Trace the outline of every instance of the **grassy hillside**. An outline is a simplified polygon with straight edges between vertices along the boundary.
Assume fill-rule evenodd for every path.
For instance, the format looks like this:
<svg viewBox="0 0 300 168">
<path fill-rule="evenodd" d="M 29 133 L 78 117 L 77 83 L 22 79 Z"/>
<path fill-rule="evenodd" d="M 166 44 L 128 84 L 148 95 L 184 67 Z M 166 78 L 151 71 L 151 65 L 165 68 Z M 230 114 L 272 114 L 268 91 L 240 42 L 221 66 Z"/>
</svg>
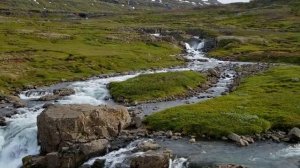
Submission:
<svg viewBox="0 0 300 168">
<path fill-rule="evenodd" d="M 121 27 L 119 23 L 106 19 L 70 21 L 48 21 L 37 19 L 26 19 L 8 18 L 2 17 L 0 27 L 0 69 L 0 90 L 3 92 L 28 85 L 38 85 L 47 84 L 59 81 L 63 79 L 73 79 L 106 73 L 120 72 L 153 68 L 169 67 L 175 65 L 182 65 L 183 61 L 176 56 L 180 51 L 179 47 L 171 43 L 162 41 L 151 41 L 150 37 L 140 34 L 134 30 L 127 28 Z"/>
<path fill-rule="evenodd" d="M 243 5 L 239 4 L 216 7 L 212 7 L 197 9 L 167 10 L 163 12 L 149 11 L 131 11 L 124 13 L 106 6 L 99 5 L 115 15 L 101 16 L 102 11 L 97 8 L 98 16 L 88 19 L 70 17 L 68 13 L 59 13 L 44 15 L 40 13 L 25 15 L 11 15 L 1 14 L 0 19 L 0 69 L 0 90 L 7 93 L 12 90 L 28 85 L 42 85 L 60 81 L 64 79 L 74 79 L 99 74 L 134 70 L 182 65 L 184 61 L 175 56 L 181 52 L 181 48 L 174 44 L 174 40 L 158 40 L 140 33 L 139 29 L 144 28 L 149 29 L 171 31 L 180 40 L 188 34 L 217 38 L 217 48 L 209 52 L 209 56 L 225 59 L 235 60 L 279 62 L 300 64 L 300 16 L 294 11 L 298 11 L 297 1 L 289 1 L 289 3 L 267 4 L 260 5 L 254 4 Z M 34 1 L 5 0 L 0 3 L 3 6 L 14 3 L 18 6 L 26 6 Z M 60 9 L 61 5 L 56 7 L 54 3 L 62 1 L 53 1 L 48 8 Z M 78 5 L 82 8 L 94 9 L 86 4 Z M 40 4 L 50 4 L 39 0 Z M 68 4 L 76 1 L 64 1 Z M 71 11 L 80 11 L 72 7 Z M 118 5 L 112 6 L 119 9 Z"/>
<path fill-rule="evenodd" d="M 151 129 L 158 130 L 172 130 L 187 133 L 191 135 L 195 135 L 200 136 L 204 134 L 214 137 L 218 137 L 225 136 L 232 132 L 245 135 L 260 133 L 269 129 L 279 129 L 283 130 L 297 126 L 298 128 L 300 125 L 300 108 L 299 104 L 300 96 L 300 66 L 280 66 L 272 69 L 260 75 L 251 77 L 243 81 L 240 87 L 234 92 L 229 95 L 213 99 L 202 103 L 172 108 L 147 117 L 146 121 Z"/>
</svg>

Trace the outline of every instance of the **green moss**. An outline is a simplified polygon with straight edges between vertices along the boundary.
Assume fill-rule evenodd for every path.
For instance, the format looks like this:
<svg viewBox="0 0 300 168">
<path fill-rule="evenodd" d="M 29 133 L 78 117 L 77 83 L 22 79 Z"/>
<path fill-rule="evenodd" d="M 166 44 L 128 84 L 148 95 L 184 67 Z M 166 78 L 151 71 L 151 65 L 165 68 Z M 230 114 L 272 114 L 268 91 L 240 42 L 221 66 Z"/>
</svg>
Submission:
<svg viewBox="0 0 300 168">
<path fill-rule="evenodd" d="M 158 130 L 167 130 L 182 131 L 189 134 L 200 135 L 205 134 L 216 137 L 226 135 L 231 132 L 234 132 L 240 134 L 248 134 L 260 133 L 269 129 L 281 129 L 283 130 L 300 126 L 300 108 L 299 104 L 300 96 L 300 66 L 280 66 L 272 69 L 262 74 L 257 75 L 244 80 L 236 91 L 228 95 L 213 99 L 202 103 L 172 108 L 161 112 L 156 113 L 146 118 L 146 122 L 151 129 Z"/>
<path fill-rule="evenodd" d="M 111 83 L 109 89 L 112 96 L 115 100 L 120 101 L 131 102 L 129 103 L 136 102 L 141 102 L 149 100 L 155 100 L 161 98 L 168 98 L 166 97 L 185 95 L 190 89 L 194 89 L 202 84 L 206 81 L 206 77 L 201 74 L 197 72 L 191 71 L 185 71 L 181 72 L 173 72 L 161 73 L 153 74 L 141 75 L 123 82 L 115 82 Z"/>
</svg>

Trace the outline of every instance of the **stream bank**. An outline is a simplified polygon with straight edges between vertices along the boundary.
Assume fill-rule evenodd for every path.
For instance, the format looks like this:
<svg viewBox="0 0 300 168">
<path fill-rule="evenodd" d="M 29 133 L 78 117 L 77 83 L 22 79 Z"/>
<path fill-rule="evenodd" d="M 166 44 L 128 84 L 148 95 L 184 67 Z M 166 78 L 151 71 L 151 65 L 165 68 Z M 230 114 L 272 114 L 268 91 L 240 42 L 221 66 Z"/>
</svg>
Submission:
<svg viewBox="0 0 300 168">
<path fill-rule="evenodd" d="M 0 155 L 0 167 L 6 166 L 13 167 L 18 167 L 22 164 L 21 160 L 24 156 L 31 155 L 37 155 L 41 151 L 37 141 L 37 127 L 36 118 L 44 109 L 46 103 L 65 104 L 85 104 L 98 105 L 105 104 L 116 105 L 111 99 L 107 87 L 110 82 L 123 81 L 137 76 L 141 74 L 154 73 L 172 71 L 194 70 L 199 71 L 203 71 L 217 67 L 231 67 L 252 64 L 254 63 L 245 63 L 220 61 L 213 59 L 206 58 L 202 51 L 205 41 L 198 39 L 198 43 L 186 43 L 187 55 L 184 57 L 188 60 L 188 65 L 183 68 L 176 68 L 153 71 L 153 70 L 122 75 L 99 78 L 92 78 L 85 81 L 65 83 L 60 84 L 49 87 L 41 88 L 25 91 L 20 94 L 20 98 L 27 103 L 27 107 L 17 109 L 16 114 L 10 118 L 6 118 L 8 125 L 0 129 L 0 144 L 2 149 Z M 220 78 L 217 83 L 206 91 L 195 96 L 182 100 L 167 101 L 145 104 L 138 106 L 129 107 L 129 109 L 139 109 L 145 116 L 164 109 L 189 103 L 196 103 L 220 96 L 225 92 L 229 90 L 230 86 L 234 83 L 237 73 L 234 68 L 230 69 L 224 68 L 223 74 L 224 78 Z M 53 95 L 53 90 L 66 87 L 71 88 L 75 90 L 75 94 L 64 97 L 58 100 L 44 101 L 35 101 L 46 95 Z M 288 149 L 288 157 L 283 159 L 287 160 L 292 159 L 295 166 L 297 166 L 297 157 L 300 155 L 299 150 L 299 146 L 285 144 L 284 146 L 280 146 L 282 150 Z M 224 145 L 217 148 L 219 152 L 229 150 L 234 153 L 238 147 L 227 148 L 228 143 L 218 142 Z M 167 144 L 162 144 L 162 146 L 172 149 L 179 156 L 180 151 L 180 142 L 178 145 L 171 146 Z M 239 163 L 247 165 L 248 155 L 240 154 Z M 217 143 L 213 142 L 202 142 L 202 141 L 198 143 L 204 147 L 210 146 L 214 147 Z M 221 162 L 224 156 L 217 155 L 212 159 L 217 163 Z M 190 150 L 186 150 L 187 155 L 181 157 L 198 155 Z M 270 164 L 275 161 L 266 160 L 266 163 L 256 163 L 262 167 L 266 164 Z M 189 149 L 189 143 L 186 141 L 181 144 L 184 148 Z M 261 149 L 268 148 L 268 143 L 263 141 Z M 177 140 L 165 140 L 166 141 L 176 145 Z M 245 147 L 240 153 L 247 152 Z M 254 64 L 260 67 L 265 67 L 260 64 Z M 264 157 L 268 154 L 261 152 Z M 256 147 L 254 151 L 260 152 Z M 283 158 L 277 158 L 274 160 L 280 160 Z M 285 162 L 279 165 L 284 166 Z M 235 161 L 227 160 L 234 163 Z M 207 156 L 213 156 L 213 154 Z"/>
</svg>

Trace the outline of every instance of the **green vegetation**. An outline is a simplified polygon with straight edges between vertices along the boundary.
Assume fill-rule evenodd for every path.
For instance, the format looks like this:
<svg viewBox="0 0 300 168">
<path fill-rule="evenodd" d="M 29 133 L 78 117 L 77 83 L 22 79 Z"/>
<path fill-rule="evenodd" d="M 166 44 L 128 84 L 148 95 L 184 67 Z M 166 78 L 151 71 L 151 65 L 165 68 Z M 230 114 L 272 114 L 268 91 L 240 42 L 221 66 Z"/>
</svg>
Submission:
<svg viewBox="0 0 300 168">
<path fill-rule="evenodd" d="M 197 72 L 191 71 L 183 71 L 181 72 L 172 72 L 152 74 L 142 75 L 136 77 L 123 82 L 117 82 L 111 83 L 109 88 L 112 96 L 115 100 L 119 101 L 132 103 L 133 102 L 141 102 L 149 100 L 155 100 L 161 98 L 166 98 L 176 96 L 184 96 L 189 90 L 194 89 L 202 84 L 206 81 L 206 77 L 201 74 Z"/>
<path fill-rule="evenodd" d="M 0 91 L 6 93 L 10 90 L 28 85 L 42 85 L 60 81 L 63 79 L 71 80 L 103 73 L 123 72 L 125 71 L 167 67 L 175 65 L 182 65 L 184 62 L 176 56 L 181 50 L 179 47 L 171 43 L 163 41 L 150 41 L 148 36 L 143 35 L 131 29 L 121 28 L 119 24 L 105 19 L 101 20 L 60 21 L 49 21 L 30 19 L 17 19 L 4 17 L 1 21 L 0 28 Z"/>
<path fill-rule="evenodd" d="M 176 45 L 171 39 L 156 40 L 139 32 L 140 28 L 145 28 L 154 30 L 170 30 L 177 39 L 183 40 L 191 35 L 202 35 L 206 37 L 215 37 L 221 39 L 216 49 L 209 52 L 209 56 L 225 59 L 248 61 L 259 61 L 280 62 L 300 64 L 300 21 L 298 13 L 299 3 L 295 1 L 276 1 L 269 3 L 242 5 L 238 4 L 224 6 L 195 9 L 172 10 L 161 12 L 150 10 L 138 10 L 130 11 L 121 9 L 120 4 L 116 5 L 97 0 L 97 4 L 92 5 L 92 1 L 77 0 L 73 1 L 66 1 L 66 5 L 61 5 L 61 1 L 56 0 L 51 2 L 44 0 L 39 0 L 40 5 L 33 1 L 11 0 L 4 0 L 0 5 L 1 9 L 0 16 L 0 93 L 8 93 L 13 90 L 22 88 L 27 85 L 43 85 L 57 82 L 63 79 L 72 80 L 103 73 L 108 73 L 183 65 L 184 61 L 176 56 L 182 49 Z M 73 13 L 83 12 L 91 12 L 93 17 L 87 19 L 81 19 Z M 103 15 L 103 13 L 112 11 L 112 13 Z M 41 9 L 44 5 L 48 10 Z M 41 10 L 45 12 L 34 10 Z"/>
<path fill-rule="evenodd" d="M 240 134 L 250 134 L 259 133 L 269 129 L 279 129 L 283 130 L 297 126 L 300 127 L 300 106 L 299 102 L 300 98 L 300 66 L 281 66 L 273 68 L 265 73 L 250 77 L 242 82 L 240 87 L 234 92 L 229 95 L 213 99 L 202 103 L 172 108 L 147 117 L 146 122 L 151 129 L 158 130 L 167 130 L 182 131 L 186 133 L 199 136 L 203 134 L 215 137 L 220 137 L 229 133 L 234 132 Z"/>
</svg>

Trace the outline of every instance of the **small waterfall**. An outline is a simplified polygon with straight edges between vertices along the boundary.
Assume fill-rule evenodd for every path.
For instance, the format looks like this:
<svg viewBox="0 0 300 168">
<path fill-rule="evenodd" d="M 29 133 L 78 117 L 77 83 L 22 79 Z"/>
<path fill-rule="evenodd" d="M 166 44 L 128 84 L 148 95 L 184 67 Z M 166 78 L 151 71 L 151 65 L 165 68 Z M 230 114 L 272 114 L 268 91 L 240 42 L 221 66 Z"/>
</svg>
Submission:
<svg viewBox="0 0 300 168">
<path fill-rule="evenodd" d="M 176 158 L 173 160 L 171 159 L 169 163 L 169 168 L 187 168 L 188 166 L 188 159 L 184 158 Z"/>
<path fill-rule="evenodd" d="M 138 144 L 142 142 L 144 140 L 136 140 L 128 145 L 127 147 L 119 149 L 119 150 L 111 152 L 104 156 L 100 157 L 93 158 L 88 161 L 82 165 L 93 165 L 93 164 L 97 159 L 104 160 L 105 160 L 105 168 L 117 168 L 115 167 L 129 168 L 130 166 L 127 160 L 129 157 L 143 155 L 144 152 L 135 152 L 135 148 L 136 149 Z M 186 168 L 187 160 L 188 159 L 182 158 L 175 158 L 174 160 L 170 159 L 169 164 L 169 168 Z"/>
<path fill-rule="evenodd" d="M 30 90 L 28 91 L 23 92 L 20 94 L 20 98 L 25 100 L 36 99 L 40 98 L 41 97 L 47 95 L 49 95 L 54 94 L 52 92 L 44 90 Z"/>
<path fill-rule="evenodd" d="M 9 122 L 8 126 L 0 130 L 0 167 L 14 168 L 22 166 L 22 158 L 28 155 L 33 155 L 39 153 L 39 147 L 37 141 L 37 130 L 36 119 L 43 109 L 39 106 L 32 108 L 28 109 L 30 108 L 18 109 L 23 111 L 23 114 L 19 114 L 15 115 L 11 118 L 7 118 L 8 122 Z"/>
</svg>

